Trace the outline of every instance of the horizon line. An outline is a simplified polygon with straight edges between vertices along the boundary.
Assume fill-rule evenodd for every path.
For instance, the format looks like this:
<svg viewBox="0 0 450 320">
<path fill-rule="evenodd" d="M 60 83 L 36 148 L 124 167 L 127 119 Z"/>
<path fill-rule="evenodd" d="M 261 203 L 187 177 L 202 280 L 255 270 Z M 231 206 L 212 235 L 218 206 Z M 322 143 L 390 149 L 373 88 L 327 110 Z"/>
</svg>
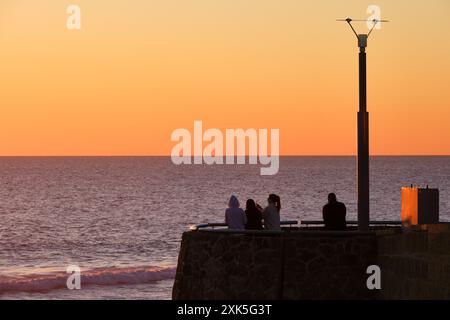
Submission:
<svg viewBox="0 0 450 320">
<path fill-rule="evenodd" d="M 117 154 L 119 155 L 0 155 L 0 158 L 29 158 L 34 157 L 38 158 L 51 157 L 57 158 L 70 157 L 74 158 L 79 157 L 137 157 L 171 157 L 171 155 L 123 155 Z M 368 156 L 372 157 L 449 157 L 450 154 L 374 154 Z M 357 154 L 286 154 L 284 155 L 279 155 L 279 157 L 357 157 Z M 259 155 L 251 156 L 252 157 L 259 157 Z M 193 157 L 204 157 L 202 156 L 190 156 Z M 219 157 L 224 157 L 227 155 L 222 155 Z M 244 156 L 247 157 L 251 157 L 248 155 Z M 238 157 L 235 154 L 234 157 Z M 268 155 L 269 157 L 272 155 Z"/>
</svg>

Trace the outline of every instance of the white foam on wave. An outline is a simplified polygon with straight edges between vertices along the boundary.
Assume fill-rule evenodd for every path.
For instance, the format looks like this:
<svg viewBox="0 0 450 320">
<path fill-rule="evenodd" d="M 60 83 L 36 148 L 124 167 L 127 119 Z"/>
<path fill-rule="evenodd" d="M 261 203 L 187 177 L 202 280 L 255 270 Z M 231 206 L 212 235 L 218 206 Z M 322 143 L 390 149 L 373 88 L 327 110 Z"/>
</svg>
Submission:
<svg viewBox="0 0 450 320">
<path fill-rule="evenodd" d="M 118 268 L 114 267 L 106 268 L 98 268 L 84 271 L 82 268 L 81 272 L 81 286 L 98 285 L 106 286 L 117 285 L 124 285 L 139 284 L 174 279 L 176 267 L 169 267 L 146 266 L 144 267 L 138 267 Z M 0 276 L 0 294 L 8 292 L 47 292 L 52 290 L 66 288 L 67 286 L 66 282 L 70 274 L 63 272 L 56 272 L 47 274 L 31 274 L 18 277 Z"/>
</svg>

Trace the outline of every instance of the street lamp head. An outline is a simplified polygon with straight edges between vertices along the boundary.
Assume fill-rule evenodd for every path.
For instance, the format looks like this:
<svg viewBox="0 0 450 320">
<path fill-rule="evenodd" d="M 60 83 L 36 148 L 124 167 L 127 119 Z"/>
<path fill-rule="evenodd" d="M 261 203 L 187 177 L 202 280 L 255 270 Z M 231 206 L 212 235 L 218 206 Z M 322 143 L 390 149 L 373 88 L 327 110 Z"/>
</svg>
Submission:
<svg viewBox="0 0 450 320">
<path fill-rule="evenodd" d="M 358 40 L 358 45 L 360 48 L 367 47 L 367 40 L 370 35 L 378 23 L 385 22 L 390 22 L 387 20 L 381 20 L 375 19 L 367 20 L 355 19 L 347 18 L 345 19 L 337 19 L 336 21 L 344 22 L 348 23 L 348 24 L 356 36 Z M 372 26 L 368 33 L 366 34 L 358 34 L 354 28 L 352 24 L 352 22 L 372 22 Z"/>
<path fill-rule="evenodd" d="M 359 34 L 357 35 L 358 41 L 358 47 L 361 48 L 366 48 L 367 46 L 368 35 L 364 34 Z"/>
</svg>

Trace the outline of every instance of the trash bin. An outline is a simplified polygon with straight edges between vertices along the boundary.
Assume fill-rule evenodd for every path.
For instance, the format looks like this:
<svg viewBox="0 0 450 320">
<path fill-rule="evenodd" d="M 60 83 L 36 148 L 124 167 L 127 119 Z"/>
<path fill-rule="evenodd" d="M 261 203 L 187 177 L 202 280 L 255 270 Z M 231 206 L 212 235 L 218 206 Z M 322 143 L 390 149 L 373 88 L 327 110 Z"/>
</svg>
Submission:
<svg viewBox="0 0 450 320">
<path fill-rule="evenodd" d="M 439 189 L 431 188 L 420 188 L 411 186 L 411 187 L 402 187 L 402 209 L 401 214 L 402 224 L 406 226 L 422 224 L 435 224 L 439 223 Z"/>
</svg>

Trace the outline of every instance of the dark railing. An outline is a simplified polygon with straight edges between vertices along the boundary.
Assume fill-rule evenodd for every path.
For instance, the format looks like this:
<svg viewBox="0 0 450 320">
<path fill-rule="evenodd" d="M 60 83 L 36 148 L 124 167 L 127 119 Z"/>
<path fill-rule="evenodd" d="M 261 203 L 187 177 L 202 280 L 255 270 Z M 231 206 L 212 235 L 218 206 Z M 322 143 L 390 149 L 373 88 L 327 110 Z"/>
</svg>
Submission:
<svg viewBox="0 0 450 320">
<path fill-rule="evenodd" d="M 205 224 L 200 224 L 194 225 L 189 228 L 192 230 L 196 230 L 208 228 L 212 228 L 213 229 L 217 227 L 227 227 L 227 224 L 225 223 L 203 223 Z M 290 220 L 286 221 L 281 221 L 280 224 L 282 226 L 287 226 L 292 227 L 292 225 L 298 225 L 298 221 L 294 220 Z"/>
<path fill-rule="evenodd" d="M 395 225 L 397 226 L 402 224 L 402 222 L 400 221 L 370 221 L 370 225 L 375 226 L 390 226 Z M 301 225 L 309 226 L 312 225 L 324 225 L 324 221 L 320 220 L 305 220 L 300 222 Z M 358 223 L 358 221 L 347 221 L 347 225 L 357 225 Z"/>
<path fill-rule="evenodd" d="M 192 225 L 189 230 L 195 230 L 211 228 L 212 229 L 223 227 L 227 227 L 227 223 L 204 223 L 202 224 Z M 391 221 L 370 221 L 370 226 L 399 226 L 403 223 L 400 221 Z M 299 225 L 304 226 L 319 226 L 324 225 L 324 221 L 320 220 L 302 220 Z M 280 221 L 281 226 L 289 226 L 290 229 L 294 225 L 298 225 L 299 223 L 297 220 L 289 220 L 285 221 Z M 354 226 L 359 222 L 351 220 L 352 221 L 347 221 L 347 225 Z"/>
</svg>

